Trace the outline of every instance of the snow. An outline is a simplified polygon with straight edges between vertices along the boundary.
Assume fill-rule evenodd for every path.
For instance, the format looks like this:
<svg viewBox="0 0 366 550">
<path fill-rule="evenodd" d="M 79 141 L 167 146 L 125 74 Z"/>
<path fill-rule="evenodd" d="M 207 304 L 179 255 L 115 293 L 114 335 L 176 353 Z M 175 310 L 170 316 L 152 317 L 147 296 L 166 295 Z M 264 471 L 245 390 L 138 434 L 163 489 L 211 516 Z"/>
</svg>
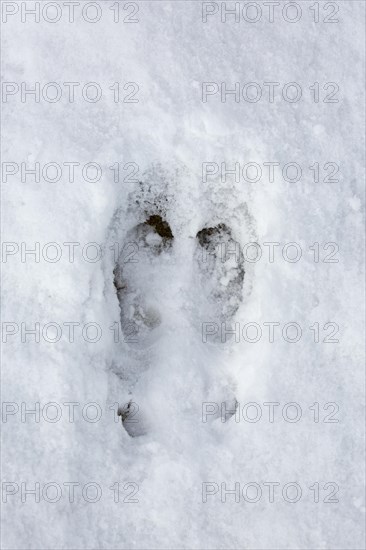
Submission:
<svg viewBox="0 0 366 550">
<path fill-rule="evenodd" d="M 3 421 L 2 483 L 18 483 L 19 491 L 2 504 L 4 548 L 127 549 L 307 548 L 356 549 L 364 548 L 364 386 L 363 365 L 364 301 L 362 273 L 364 269 L 363 132 L 363 2 L 339 2 L 339 24 L 314 23 L 307 2 L 301 2 L 304 17 L 294 24 L 277 17 L 273 23 L 222 22 L 218 14 L 203 23 L 201 1 L 139 1 L 138 24 L 113 23 L 112 2 L 101 3 L 103 15 L 99 23 L 86 23 L 76 9 L 75 23 L 68 23 L 65 13 L 59 23 L 21 21 L 19 12 L 2 25 L 4 82 L 80 82 L 73 102 L 21 101 L 19 92 L 3 104 L 3 162 L 49 163 L 80 162 L 72 182 L 65 167 L 59 182 L 36 181 L 30 176 L 22 183 L 20 171 L 3 184 L 3 241 L 19 244 L 19 251 L 3 263 L 3 322 L 17 323 L 20 331 L 3 344 L 3 402 L 17 403 L 20 411 Z M 128 342 L 120 327 L 121 312 L 114 285 L 115 247 L 134 258 L 134 238 L 136 226 L 146 221 L 145 207 L 156 200 L 174 236 L 171 247 L 156 255 L 137 250 L 138 263 L 126 263 L 125 272 L 140 308 L 138 342 Z M 222 223 L 231 228 L 235 242 L 259 242 L 264 255 L 257 263 L 246 262 L 240 306 L 233 317 L 221 312 L 236 310 L 236 298 L 225 293 L 237 272 L 232 262 L 203 265 L 197 232 Z M 220 99 L 220 92 L 202 103 L 202 82 L 261 84 L 264 98 L 256 103 Z M 257 162 L 263 169 L 262 181 L 252 184 L 229 176 L 223 183 L 219 173 L 202 182 L 203 162 L 233 165 Z M 231 489 L 251 482 L 259 484 L 264 494 L 258 502 L 235 501 L 233 493 L 223 503 L 220 491 L 202 500 L 204 482 Z M 58 262 L 21 260 L 21 242 L 34 249 L 34 243 L 58 242 L 63 254 Z M 21 340 L 21 322 L 31 327 L 54 322 L 63 328 L 59 342 Z M 221 343 L 221 322 L 232 328 L 251 322 L 259 324 L 264 334 L 256 344 L 234 336 Z M 57 423 L 20 416 L 22 402 L 30 408 L 36 404 L 58 403 L 63 415 Z M 280 90 L 271 104 L 263 82 L 300 83 L 304 97 L 295 104 L 283 100 Z M 300 182 L 288 183 L 278 173 L 270 184 L 264 162 L 298 163 L 304 171 Z M 21 482 L 29 488 L 53 482 L 63 488 L 62 497 L 55 503 L 29 495 L 21 501 Z M 220 406 L 233 410 L 236 399 L 240 413 L 247 403 L 256 402 L 263 414 L 259 422 L 220 418 Z M 309 87 L 319 81 L 321 98 L 325 82 L 339 83 L 338 103 L 314 103 Z M 126 81 L 138 83 L 138 103 L 115 103 L 110 86 L 119 81 L 122 98 Z M 135 438 L 124 428 L 116 410 L 131 401 L 138 406 Z M 88 82 L 100 83 L 103 99 L 93 104 L 82 99 L 80 88 Z M 281 336 L 282 327 L 293 321 L 303 327 L 301 340 L 288 344 Z M 284 485 L 295 481 L 302 487 L 302 499 L 292 504 L 281 497 Z M 297 242 L 303 254 L 297 264 L 284 260 L 281 252 L 285 243 Z M 85 180 L 80 169 L 90 161 L 102 166 L 102 178 L 94 183 Z M 98 323 L 103 333 L 96 343 L 86 342 L 81 329 L 88 323 Z M 299 403 L 303 414 L 298 422 L 285 421 L 282 409 L 287 403 Z M 80 489 L 88 483 L 100 484 L 101 499 L 88 503 Z M 338 182 L 325 183 L 323 167 L 328 161 L 339 164 Z M 93 401 L 103 413 L 98 423 L 84 419 L 82 409 Z M 81 253 L 87 242 L 103 246 L 103 257 L 93 263 L 94 249 Z M 334 248 L 323 249 L 325 242 L 338 244 L 337 263 L 323 262 Z M 338 343 L 323 343 L 334 327 L 325 323 L 339 324 Z M 203 342 L 202 323 L 212 323 L 217 333 Z M 274 343 L 268 342 L 267 322 L 279 322 Z M 334 411 L 324 405 L 336 402 L 338 424 L 322 421 Z M 333 489 L 325 483 L 338 484 L 337 502 L 323 502 Z M 268 482 L 279 482 L 274 503 L 268 498 Z M 267 242 L 278 242 L 274 262 L 269 262 Z M 219 404 L 203 423 L 203 403 Z M 273 423 L 268 421 L 268 402 L 278 402 Z M 321 181 L 317 184 L 309 167 L 319 161 Z M 70 263 L 66 243 L 80 243 Z M 67 483 L 76 482 L 75 502 L 70 502 Z M 137 163 L 139 174 L 122 181 L 132 170 L 125 163 Z M 211 300 L 209 292 L 221 284 L 221 299 Z M 147 250 L 160 245 L 155 235 L 149 233 Z M 76 322 L 74 342 L 70 342 L 67 323 Z M 69 402 L 76 402 L 74 423 L 69 421 Z M 314 502 L 313 484 L 320 483 L 320 502 Z M 314 422 L 313 403 L 319 403 L 320 422 Z M 319 243 L 320 262 L 315 262 L 312 244 Z M 110 166 L 121 162 L 119 183 Z M 314 343 L 314 323 L 319 323 L 320 343 Z M 136 304 L 132 295 L 127 314 L 133 317 Z M 120 502 L 111 487 L 120 482 Z M 145 182 L 141 191 L 133 179 Z"/>
</svg>

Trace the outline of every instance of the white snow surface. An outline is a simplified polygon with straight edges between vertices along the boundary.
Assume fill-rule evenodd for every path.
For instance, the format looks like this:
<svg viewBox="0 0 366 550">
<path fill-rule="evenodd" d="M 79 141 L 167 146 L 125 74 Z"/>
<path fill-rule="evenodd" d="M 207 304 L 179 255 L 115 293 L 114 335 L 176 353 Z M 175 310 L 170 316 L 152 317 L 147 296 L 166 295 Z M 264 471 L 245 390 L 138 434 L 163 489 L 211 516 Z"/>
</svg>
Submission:
<svg viewBox="0 0 366 550">
<path fill-rule="evenodd" d="M 103 100 L 93 104 L 82 100 L 36 103 L 12 97 L 3 106 L 3 162 L 98 162 L 104 170 L 100 182 L 88 183 L 78 175 L 71 184 L 64 175 L 57 183 L 21 181 L 19 173 L 2 186 L 3 240 L 17 243 L 80 242 L 73 264 L 63 255 L 58 263 L 21 261 L 18 253 L 3 263 L 3 321 L 19 323 L 99 323 L 104 332 L 97 344 L 84 341 L 76 329 L 75 343 L 68 342 L 66 329 L 58 343 L 21 341 L 19 333 L 3 344 L 2 401 L 19 403 L 80 402 L 73 424 L 68 421 L 65 406 L 59 423 L 22 421 L 18 413 L 2 424 L 2 482 L 27 483 L 99 483 L 103 492 L 99 502 L 87 503 L 78 492 L 74 504 L 64 495 L 55 503 L 12 495 L 2 506 L 4 548 L 61 549 L 227 549 L 360 549 L 364 547 L 364 476 L 363 271 L 364 267 L 363 86 L 364 2 L 341 1 L 338 24 L 311 23 L 307 2 L 300 2 L 307 16 L 294 25 L 277 18 L 274 23 L 221 22 L 216 15 L 203 24 L 201 1 L 139 1 L 139 24 L 114 24 L 105 1 L 101 22 L 23 23 L 15 16 L 2 26 L 3 80 L 18 82 L 99 82 L 103 88 Z M 246 262 L 242 301 L 231 323 L 298 322 L 304 335 L 298 343 L 258 341 L 202 342 L 201 323 L 219 321 L 196 263 L 198 230 L 221 223 L 230 226 L 237 242 L 299 242 L 304 254 L 298 263 L 284 262 L 279 249 L 275 261 Z M 146 220 L 134 201 L 137 183 L 114 182 L 110 166 L 116 162 L 139 164 L 139 179 L 169 198 L 165 216 L 175 238 L 172 247 L 151 261 L 134 263 L 135 281 L 146 305 L 161 322 L 136 344 L 113 340 L 112 326 L 120 323 L 120 309 L 113 282 L 115 263 L 110 246 L 123 242 L 136 225 Z M 230 163 L 297 162 L 305 168 L 315 163 L 338 162 L 339 183 L 314 182 L 308 169 L 299 183 L 263 180 L 254 184 L 212 178 L 207 184 L 202 181 L 202 162 Z M 201 102 L 201 82 L 254 82 L 300 82 L 305 94 L 300 102 L 220 102 L 218 95 Z M 230 402 L 235 397 L 239 404 L 269 402 L 281 403 L 274 422 L 202 421 L 202 402 Z M 225 483 L 228 489 L 254 481 L 262 486 L 264 496 L 254 504 L 230 496 L 223 503 L 219 493 L 202 502 L 202 483 Z M 131 399 L 138 404 L 145 435 L 131 438 L 109 407 L 116 403 L 125 404 Z M 340 84 L 339 103 L 312 103 L 308 89 L 315 82 Z M 140 85 L 138 104 L 113 103 L 109 85 L 134 81 Z M 313 343 L 310 328 L 315 322 L 339 324 L 338 344 Z M 309 247 L 314 243 L 337 242 L 339 263 L 315 263 Z M 338 423 L 313 422 L 310 407 L 316 401 L 322 406 L 332 401 L 339 405 Z M 314 502 L 311 484 L 337 483 L 339 503 L 332 503 Z M 111 486 L 116 482 L 138 484 L 137 503 L 122 502 L 130 490 L 122 490 L 121 503 L 114 502 Z M 83 260 L 79 249 L 90 241 L 104 246 L 103 259 L 94 263 Z M 304 414 L 298 423 L 284 422 L 280 410 L 288 402 L 300 403 Z M 285 502 L 280 493 L 284 484 L 297 481 L 304 493 L 297 503 Z M 83 404 L 98 402 L 103 412 L 100 422 L 86 422 L 80 413 Z M 263 482 L 279 482 L 278 499 L 270 503 Z"/>
</svg>

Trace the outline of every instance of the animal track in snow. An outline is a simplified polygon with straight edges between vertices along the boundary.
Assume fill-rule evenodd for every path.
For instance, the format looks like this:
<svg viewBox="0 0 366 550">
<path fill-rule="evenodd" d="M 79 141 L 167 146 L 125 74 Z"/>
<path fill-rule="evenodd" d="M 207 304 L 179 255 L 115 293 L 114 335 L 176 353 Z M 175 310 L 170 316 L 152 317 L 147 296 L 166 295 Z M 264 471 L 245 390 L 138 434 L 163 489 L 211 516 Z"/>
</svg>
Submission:
<svg viewBox="0 0 366 550">
<path fill-rule="evenodd" d="M 224 321 L 229 320 L 236 314 L 242 300 L 242 289 L 245 275 L 243 257 L 240 251 L 239 243 L 234 240 L 231 229 L 223 222 L 213 227 L 205 227 L 196 234 L 198 243 L 196 254 L 196 260 L 199 268 L 198 275 L 204 296 L 207 301 L 207 311 L 212 317 L 206 320 Z"/>
<path fill-rule="evenodd" d="M 121 322 L 122 330 L 128 343 L 138 343 L 143 346 L 150 343 L 148 338 L 149 332 L 159 326 L 161 322 L 161 315 L 159 309 L 159 297 L 162 279 L 158 273 L 163 269 L 164 261 L 161 257 L 167 254 L 172 245 L 173 235 L 168 223 L 159 215 L 155 214 L 150 216 L 144 223 L 139 224 L 130 230 L 126 238 L 127 245 L 132 244 L 136 249 L 137 257 L 132 257 L 125 263 L 123 251 L 114 270 L 114 284 L 116 288 L 121 312 Z M 146 286 L 147 280 L 150 284 L 148 290 Z"/>
<path fill-rule="evenodd" d="M 197 368 L 197 384 L 206 379 L 208 369 L 202 369 L 201 360 L 215 361 L 220 369 L 220 351 L 201 350 L 200 324 L 205 321 L 218 322 L 230 322 L 234 317 L 243 299 L 243 285 L 251 282 L 251 272 L 245 273 L 243 258 L 236 233 L 242 229 L 238 218 L 248 220 L 246 204 L 232 212 L 233 217 L 228 219 L 225 196 L 217 206 L 213 203 L 205 207 L 204 218 L 213 220 L 197 230 L 199 217 L 193 223 L 181 221 L 178 201 L 168 182 L 158 174 L 154 173 L 152 178 L 138 184 L 137 189 L 129 195 L 129 203 L 124 222 L 120 219 L 115 225 L 119 241 L 123 249 L 114 268 L 114 284 L 119 303 L 121 327 L 130 351 L 124 350 L 134 363 L 134 382 L 130 392 L 132 398 L 147 407 L 145 411 L 132 411 L 134 417 L 130 425 L 131 410 L 128 406 L 120 412 L 123 426 L 131 437 L 148 433 L 149 419 L 156 404 L 154 392 L 159 391 L 159 385 L 169 392 L 164 369 L 171 371 L 173 386 L 182 387 L 178 393 L 186 392 L 189 396 L 190 388 L 184 386 L 185 375 L 190 379 L 195 379 L 194 369 Z M 227 403 L 227 419 L 234 413 L 236 401 L 233 389 L 225 386 L 225 381 L 222 390 L 222 402 Z M 126 225 L 131 228 L 120 233 Z M 161 402 L 165 402 L 164 389 Z M 188 372 L 179 370 L 188 367 Z"/>
</svg>

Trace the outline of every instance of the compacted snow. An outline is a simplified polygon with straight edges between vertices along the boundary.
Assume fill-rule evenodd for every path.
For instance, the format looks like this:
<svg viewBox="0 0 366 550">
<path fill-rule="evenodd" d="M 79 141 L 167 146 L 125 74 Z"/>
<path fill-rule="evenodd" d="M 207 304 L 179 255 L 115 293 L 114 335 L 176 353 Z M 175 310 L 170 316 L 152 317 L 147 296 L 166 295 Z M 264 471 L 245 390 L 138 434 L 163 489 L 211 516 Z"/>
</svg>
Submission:
<svg viewBox="0 0 366 550">
<path fill-rule="evenodd" d="M 2 542 L 4 548 L 62 549 L 232 549 L 360 549 L 364 547 L 364 514 L 363 237 L 364 3 L 356 1 L 322 2 L 237 2 L 237 14 L 224 16 L 236 3 L 158 0 L 134 2 L 81 2 L 74 8 L 74 23 L 67 2 L 40 3 L 40 19 L 25 14 L 35 2 L 3 2 L 3 188 L 3 363 Z M 39 97 L 26 92 L 39 86 Z"/>
</svg>

